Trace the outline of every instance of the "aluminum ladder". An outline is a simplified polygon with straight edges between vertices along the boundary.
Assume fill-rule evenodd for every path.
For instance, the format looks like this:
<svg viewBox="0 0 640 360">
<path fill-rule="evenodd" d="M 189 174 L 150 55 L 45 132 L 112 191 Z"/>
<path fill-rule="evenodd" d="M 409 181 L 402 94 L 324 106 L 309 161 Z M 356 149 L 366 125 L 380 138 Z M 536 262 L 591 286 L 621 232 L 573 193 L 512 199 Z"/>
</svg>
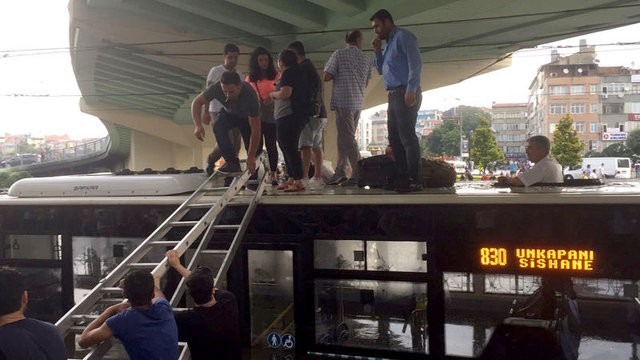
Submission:
<svg viewBox="0 0 640 360">
<path fill-rule="evenodd" d="M 222 264 L 217 270 L 213 269 L 216 276 L 214 282 L 217 287 L 229 267 L 267 183 L 269 172 L 265 166 L 264 154 L 256 162 L 258 167 L 256 180 L 250 180 L 251 175 L 247 169 L 235 177 L 229 186 L 216 186 L 223 178 L 233 176 L 216 171 L 206 180 L 155 230 L 125 259 L 93 288 L 84 298 L 57 321 L 56 325 L 66 342 L 73 338 L 74 356 L 76 335 L 81 334 L 88 324 L 109 306 L 124 301 L 122 290 L 118 287 L 119 283 L 130 271 L 140 269 L 149 269 L 154 276 L 162 278 L 170 267 L 164 255 L 165 251 L 171 248 L 182 256 L 192 246 L 198 247 L 187 268 L 191 270 L 197 266 L 202 253 L 211 253 L 223 257 Z M 207 250 L 207 246 L 216 230 L 235 231 L 233 240 L 228 248 L 223 250 Z M 240 224 L 219 224 L 224 210 L 228 206 L 246 207 Z M 110 339 L 96 346 L 80 358 L 87 360 L 109 358 L 108 353 L 115 340 Z M 179 228 L 187 232 L 180 240 L 174 241 L 163 240 L 170 230 Z M 183 278 L 170 300 L 173 306 L 179 301 L 185 287 Z M 186 343 L 179 343 L 181 360 L 190 358 Z M 205 212 L 198 220 L 185 219 L 185 216 L 198 209 Z M 208 196 L 220 196 L 215 202 L 207 202 Z M 80 359 L 75 356 L 69 359 Z"/>
</svg>

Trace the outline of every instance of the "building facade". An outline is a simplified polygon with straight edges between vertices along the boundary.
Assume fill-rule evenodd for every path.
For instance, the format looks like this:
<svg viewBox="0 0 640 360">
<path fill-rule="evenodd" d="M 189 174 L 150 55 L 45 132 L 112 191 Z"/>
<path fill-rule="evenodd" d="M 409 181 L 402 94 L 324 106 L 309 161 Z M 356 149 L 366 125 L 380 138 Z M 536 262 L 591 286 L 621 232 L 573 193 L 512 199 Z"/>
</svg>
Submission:
<svg viewBox="0 0 640 360">
<path fill-rule="evenodd" d="M 553 133 L 560 119 L 567 114 L 571 116 L 578 136 L 585 144 L 585 151 L 601 151 L 613 143 L 626 141 L 628 131 L 640 128 L 640 105 L 640 71 L 620 66 L 610 67 L 599 66 L 594 47 L 581 41 L 579 52 L 565 57 L 560 57 L 556 52 L 552 52 L 551 62 L 540 67 L 529 88 L 530 94 L 528 105 L 528 136 L 540 134 L 553 139 Z"/>
<path fill-rule="evenodd" d="M 527 111 L 527 103 L 504 103 L 502 104 L 494 103 L 490 111 L 491 115 L 491 128 L 495 131 L 498 148 L 502 151 L 507 159 L 515 159 L 522 160 L 526 159 L 525 146 L 526 140 L 528 136 Z"/>
</svg>

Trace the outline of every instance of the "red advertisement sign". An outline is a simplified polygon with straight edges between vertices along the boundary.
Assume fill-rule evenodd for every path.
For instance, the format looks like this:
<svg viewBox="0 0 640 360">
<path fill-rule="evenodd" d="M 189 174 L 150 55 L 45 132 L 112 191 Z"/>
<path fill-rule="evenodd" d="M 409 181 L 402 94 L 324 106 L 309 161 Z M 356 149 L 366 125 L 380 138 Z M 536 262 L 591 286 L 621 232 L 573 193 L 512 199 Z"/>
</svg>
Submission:
<svg viewBox="0 0 640 360">
<path fill-rule="evenodd" d="M 628 117 L 629 121 L 640 121 L 640 113 L 631 113 L 627 115 L 629 116 Z"/>
</svg>

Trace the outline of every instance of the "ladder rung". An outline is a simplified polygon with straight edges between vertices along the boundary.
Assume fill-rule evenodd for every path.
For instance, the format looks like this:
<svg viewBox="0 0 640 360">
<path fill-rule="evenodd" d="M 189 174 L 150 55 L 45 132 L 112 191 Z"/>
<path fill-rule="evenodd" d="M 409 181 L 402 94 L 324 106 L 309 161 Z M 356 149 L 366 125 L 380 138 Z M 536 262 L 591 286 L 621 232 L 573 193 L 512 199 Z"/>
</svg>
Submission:
<svg viewBox="0 0 640 360">
<path fill-rule="evenodd" d="M 152 241 L 148 243 L 149 245 L 160 246 L 175 246 L 179 244 L 181 242 L 179 241 Z"/>
<path fill-rule="evenodd" d="M 86 326 L 72 326 L 68 328 L 70 332 L 80 334 L 85 330 Z"/>
<path fill-rule="evenodd" d="M 160 264 L 157 263 L 133 263 L 126 265 L 129 266 L 131 268 L 154 268 Z"/>
<path fill-rule="evenodd" d="M 174 222 L 169 222 L 169 224 L 168 225 L 176 227 L 181 226 L 194 226 L 199 222 L 197 221 L 176 221 Z"/>
<path fill-rule="evenodd" d="M 201 250 L 200 253 L 203 254 L 207 254 L 222 255 L 226 255 L 228 252 L 228 250 Z"/>
<path fill-rule="evenodd" d="M 225 191 L 229 189 L 229 187 L 209 187 L 201 189 L 201 191 L 206 192 L 212 192 Z"/>
<path fill-rule="evenodd" d="M 190 208 L 210 208 L 216 205 L 216 203 L 194 203 L 196 204 L 191 204 L 187 206 Z"/>
<path fill-rule="evenodd" d="M 75 320 L 79 320 L 84 321 L 89 320 L 93 320 L 99 317 L 99 315 L 95 314 L 83 314 L 81 315 L 72 315 L 71 318 Z"/>
<path fill-rule="evenodd" d="M 118 294 L 122 293 L 123 289 L 119 287 L 102 287 L 101 289 L 100 287 L 100 291 L 104 293 L 117 294 Z"/>
<path fill-rule="evenodd" d="M 240 227 L 240 225 L 216 225 L 212 227 L 215 229 L 239 229 Z"/>
<path fill-rule="evenodd" d="M 123 298 L 103 298 L 98 300 L 99 303 L 103 303 L 118 304 L 123 302 L 126 300 Z"/>
</svg>

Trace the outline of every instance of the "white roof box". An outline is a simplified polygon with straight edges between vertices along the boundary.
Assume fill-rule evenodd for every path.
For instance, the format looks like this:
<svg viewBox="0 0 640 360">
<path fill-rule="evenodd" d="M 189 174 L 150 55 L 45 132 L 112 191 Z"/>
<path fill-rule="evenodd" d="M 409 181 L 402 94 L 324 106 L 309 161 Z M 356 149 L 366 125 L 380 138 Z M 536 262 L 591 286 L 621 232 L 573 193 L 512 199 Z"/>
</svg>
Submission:
<svg viewBox="0 0 640 360">
<path fill-rule="evenodd" d="M 88 175 L 78 175 L 21 179 L 12 185 L 9 190 L 8 195 L 16 197 L 103 197 L 126 196 L 153 196 L 172 195 L 193 192 L 208 178 L 204 172 L 199 173 L 169 174 L 135 175 L 96 174 Z"/>
</svg>

